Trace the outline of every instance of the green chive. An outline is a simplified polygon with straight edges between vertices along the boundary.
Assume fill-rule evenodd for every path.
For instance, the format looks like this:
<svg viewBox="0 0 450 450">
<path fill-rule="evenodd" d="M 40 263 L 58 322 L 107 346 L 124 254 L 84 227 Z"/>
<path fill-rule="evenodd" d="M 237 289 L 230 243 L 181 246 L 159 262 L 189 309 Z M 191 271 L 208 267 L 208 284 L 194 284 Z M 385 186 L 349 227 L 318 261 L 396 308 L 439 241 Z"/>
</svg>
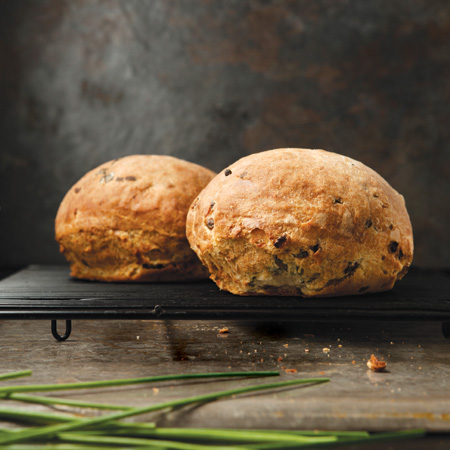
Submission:
<svg viewBox="0 0 450 450">
<path fill-rule="evenodd" d="M 368 437 L 344 436 L 338 437 L 339 432 L 336 432 L 337 442 L 324 443 L 319 445 L 332 446 L 336 445 L 338 446 L 344 443 L 351 445 L 360 444 L 369 444 L 373 442 L 389 442 L 393 440 L 408 439 L 422 437 L 425 435 L 425 431 L 421 429 L 416 430 L 407 430 L 384 433 L 368 434 Z M 247 446 L 247 449 L 260 450 L 285 449 L 296 448 L 295 444 L 288 443 L 270 444 L 265 443 L 263 444 L 251 444 Z"/>
<path fill-rule="evenodd" d="M 48 391 L 80 389 L 89 388 L 98 388 L 145 383 L 179 380 L 213 378 L 244 377 L 254 377 L 279 376 L 279 371 L 258 371 L 256 372 L 228 372 L 183 374 L 156 376 L 114 380 L 107 380 L 88 382 L 67 383 L 43 385 L 16 386 L 0 387 L 0 395 L 8 393 Z"/>
<path fill-rule="evenodd" d="M 230 442 L 242 444 L 247 443 L 276 442 L 284 442 L 301 444 L 308 443 L 323 443 L 334 442 L 338 439 L 334 435 L 318 436 L 304 436 L 296 434 L 285 433 L 283 430 L 267 432 L 263 430 L 210 429 L 206 428 L 202 429 L 188 428 L 156 428 L 147 430 L 133 430 L 133 437 L 143 437 L 160 439 L 183 440 L 191 440 L 196 441 L 201 440 L 211 442 L 217 441 L 222 442 Z M 123 430 L 119 429 L 110 431 L 109 436 L 127 435 L 132 430 Z M 85 432 L 78 432 L 78 434 L 89 436 L 94 436 L 103 435 L 103 431 Z"/>
<path fill-rule="evenodd" d="M 24 377 L 33 375 L 31 370 L 22 370 L 24 371 L 12 372 L 13 373 L 0 374 L 0 381 L 11 379 Z"/>
<path fill-rule="evenodd" d="M 61 433 L 56 436 L 63 441 L 94 444 L 105 444 L 122 445 L 142 447 L 150 447 L 167 448 L 185 450 L 206 450 L 211 449 L 211 445 L 206 445 L 186 443 L 170 441 L 123 437 L 111 436 L 88 436 L 76 433 Z M 246 450 L 244 447 L 228 446 L 214 446 L 214 450 Z"/>
<path fill-rule="evenodd" d="M 271 383 L 234 389 L 208 394 L 190 397 L 178 400 L 174 400 L 138 408 L 134 408 L 128 411 L 119 412 L 87 420 L 77 420 L 67 423 L 34 429 L 14 432 L 7 436 L 0 436 L 0 444 L 19 442 L 32 438 L 52 437 L 57 433 L 102 424 L 109 421 L 122 419 L 128 417 L 169 408 L 185 406 L 194 403 L 198 403 L 212 401 L 229 396 L 261 390 L 292 386 L 297 384 L 316 383 L 322 383 L 330 380 L 327 378 L 315 378 L 311 379 L 300 379 L 283 382 Z"/>
<path fill-rule="evenodd" d="M 42 404 L 51 405 L 62 405 L 79 407 L 84 408 L 98 409 L 111 410 L 128 410 L 133 407 L 118 405 L 106 404 L 102 404 L 70 399 L 64 399 L 52 397 L 36 396 L 31 396 L 24 394 L 20 394 L 12 393 L 4 395 L 4 399 L 8 399 L 30 403 Z"/>
</svg>

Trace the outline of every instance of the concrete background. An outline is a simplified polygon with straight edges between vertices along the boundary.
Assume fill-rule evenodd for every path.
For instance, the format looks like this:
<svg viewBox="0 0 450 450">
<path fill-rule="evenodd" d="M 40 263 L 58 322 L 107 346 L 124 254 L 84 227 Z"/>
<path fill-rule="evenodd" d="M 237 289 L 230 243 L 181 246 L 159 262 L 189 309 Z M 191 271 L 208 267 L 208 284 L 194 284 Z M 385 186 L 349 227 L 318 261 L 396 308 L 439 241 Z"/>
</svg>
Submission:
<svg viewBox="0 0 450 450">
<path fill-rule="evenodd" d="M 450 9 L 449 0 L 323 0 L 273 1 L 113 0 L 5 0 L 0 3 L 0 266 L 18 266 L 34 263 L 63 262 L 53 237 L 53 222 L 59 203 L 67 190 L 87 171 L 110 159 L 136 153 L 169 154 L 219 170 L 244 155 L 277 147 L 323 148 L 356 158 L 379 172 L 405 197 L 415 233 L 415 265 L 423 267 L 450 267 Z"/>
</svg>

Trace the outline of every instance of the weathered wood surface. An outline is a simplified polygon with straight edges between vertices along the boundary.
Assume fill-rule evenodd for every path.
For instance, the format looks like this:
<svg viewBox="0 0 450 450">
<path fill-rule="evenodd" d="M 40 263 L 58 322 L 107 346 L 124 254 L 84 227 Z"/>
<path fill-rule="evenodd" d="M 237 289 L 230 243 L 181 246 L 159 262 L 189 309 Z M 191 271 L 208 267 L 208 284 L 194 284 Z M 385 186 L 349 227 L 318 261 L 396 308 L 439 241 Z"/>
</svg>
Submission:
<svg viewBox="0 0 450 450">
<path fill-rule="evenodd" d="M 450 431 L 449 394 L 450 364 L 449 342 L 440 334 L 440 323 L 396 323 L 308 324 L 286 323 L 282 325 L 260 323 L 192 321 L 75 321 L 71 338 L 65 342 L 57 342 L 52 338 L 48 321 L 13 321 L 1 320 L 0 325 L 1 373 L 32 368 L 33 379 L 11 380 L 8 384 L 71 382 L 146 376 L 159 374 L 246 370 L 280 370 L 282 380 L 300 377 L 330 376 L 331 382 L 315 387 L 302 387 L 281 392 L 240 397 L 149 417 L 162 425 L 279 428 L 301 428 L 386 430 L 422 426 L 431 431 Z M 181 382 L 88 391 L 58 392 L 53 395 L 131 405 L 139 405 L 261 382 L 264 380 Z M 387 373 L 375 373 L 368 370 L 366 360 L 373 353 L 389 362 Z M 222 326 L 229 327 L 230 333 L 225 335 L 218 333 Z M 286 373 L 282 368 L 297 369 L 297 373 Z M 41 408 L 28 404 L 26 408 Z"/>
</svg>

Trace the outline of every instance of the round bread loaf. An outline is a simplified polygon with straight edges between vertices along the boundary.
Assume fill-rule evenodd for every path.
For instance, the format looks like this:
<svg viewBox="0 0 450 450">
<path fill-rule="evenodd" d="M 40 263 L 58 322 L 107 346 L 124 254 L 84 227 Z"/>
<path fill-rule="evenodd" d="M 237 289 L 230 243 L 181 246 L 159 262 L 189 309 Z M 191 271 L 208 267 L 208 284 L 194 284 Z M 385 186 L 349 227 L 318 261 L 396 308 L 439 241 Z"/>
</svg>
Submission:
<svg viewBox="0 0 450 450">
<path fill-rule="evenodd" d="M 407 272 L 413 257 L 412 228 L 403 198 L 377 173 L 359 162 L 344 156 L 322 150 L 294 149 L 277 149 L 244 157 L 217 175 L 193 202 L 187 217 L 187 236 L 191 246 L 209 270 L 212 278 L 220 288 L 241 295 L 268 295 L 331 296 L 367 293 L 388 290 Z"/>
<path fill-rule="evenodd" d="M 59 208 L 55 222 L 56 239 L 60 246 L 60 250 L 71 264 L 71 275 L 78 278 L 108 281 L 161 281 L 195 279 L 207 277 L 208 273 L 189 246 L 186 236 L 186 217 L 190 204 L 216 173 L 201 166 L 169 156 L 155 155 L 132 155 L 108 162 L 87 173 L 68 191 Z"/>
</svg>

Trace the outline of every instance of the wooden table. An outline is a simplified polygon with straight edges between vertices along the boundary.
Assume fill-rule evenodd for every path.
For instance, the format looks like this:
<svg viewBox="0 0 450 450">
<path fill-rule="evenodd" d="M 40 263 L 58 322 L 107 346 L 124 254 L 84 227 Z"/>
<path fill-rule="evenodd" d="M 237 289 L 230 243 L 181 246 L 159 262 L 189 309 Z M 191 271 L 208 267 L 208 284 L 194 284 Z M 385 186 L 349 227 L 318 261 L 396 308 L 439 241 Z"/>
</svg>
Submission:
<svg viewBox="0 0 450 450">
<path fill-rule="evenodd" d="M 440 321 L 346 321 L 340 320 L 321 322 L 250 320 L 154 320 L 75 320 L 70 338 L 62 343 L 51 337 L 48 320 L 0 320 L 1 373 L 26 369 L 33 369 L 32 383 L 55 383 L 150 376 L 160 374 L 230 371 L 280 370 L 280 381 L 301 377 L 329 377 L 331 381 L 321 385 L 239 397 L 147 417 L 164 426 L 190 426 L 346 430 L 391 430 L 422 427 L 431 432 L 450 433 L 450 340 L 443 337 Z M 139 405 L 263 382 L 270 379 L 174 382 L 99 390 L 60 392 L 58 396 L 130 405 Z M 388 362 L 386 373 L 374 373 L 365 364 L 372 353 Z M 31 379 L 11 380 L 9 384 L 29 384 Z M 42 409 L 47 408 L 28 404 L 27 408 Z M 230 330 L 226 335 L 218 331 L 225 327 Z M 285 369 L 296 369 L 294 374 Z"/>
</svg>

